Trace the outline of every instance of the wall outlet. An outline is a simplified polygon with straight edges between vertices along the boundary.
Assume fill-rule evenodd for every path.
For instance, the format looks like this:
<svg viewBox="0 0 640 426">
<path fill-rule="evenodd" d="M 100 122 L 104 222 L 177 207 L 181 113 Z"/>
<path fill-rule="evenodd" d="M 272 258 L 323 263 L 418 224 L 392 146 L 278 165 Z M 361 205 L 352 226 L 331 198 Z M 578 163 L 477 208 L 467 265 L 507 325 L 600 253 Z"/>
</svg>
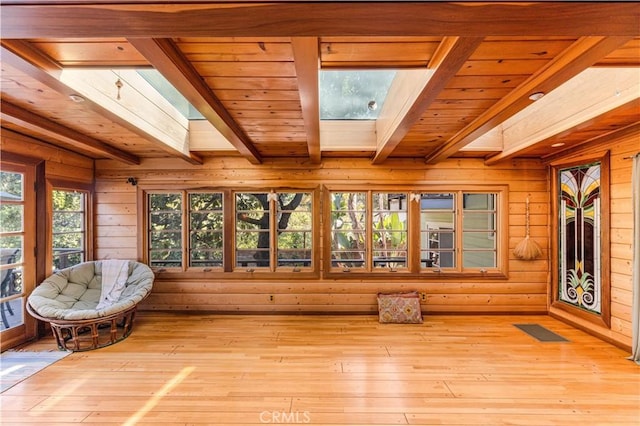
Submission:
<svg viewBox="0 0 640 426">
<path fill-rule="evenodd" d="M 273 303 L 274 301 L 275 303 L 275 299 L 274 295 L 269 295 L 269 302 Z"/>
<path fill-rule="evenodd" d="M 420 295 L 421 302 L 422 301 L 426 301 L 427 297 L 427 296 L 425 292 L 421 292 Z"/>
</svg>

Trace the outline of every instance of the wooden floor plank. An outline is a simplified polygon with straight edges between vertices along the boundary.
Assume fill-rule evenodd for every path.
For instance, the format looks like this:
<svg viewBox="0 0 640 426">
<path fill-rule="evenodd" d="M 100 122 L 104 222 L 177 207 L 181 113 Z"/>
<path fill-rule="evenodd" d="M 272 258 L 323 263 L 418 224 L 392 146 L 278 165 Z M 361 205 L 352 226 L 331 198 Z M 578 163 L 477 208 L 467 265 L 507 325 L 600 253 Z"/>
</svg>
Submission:
<svg viewBox="0 0 640 426">
<path fill-rule="evenodd" d="M 218 315 L 140 312 L 132 336 L 117 344 L 98 350 L 72 354 L 0 394 L 3 425 L 56 424 L 129 425 L 162 424 L 183 425 L 212 424 L 216 425 L 305 424 L 344 425 L 438 424 L 607 425 L 640 425 L 640 367 L 627 360 L 625 352 L 547 316 L 426 316 L 424 325 L 379 325 L 376 316 L 333 315 L 321 316 L 241 315 Z M 569 342 L 540 342 L 513 326 L 517 323 L 537 323 L 567 338 Z M 54 344 L 49 337 L 22 349 L 54 349 Z"/>
</svg>

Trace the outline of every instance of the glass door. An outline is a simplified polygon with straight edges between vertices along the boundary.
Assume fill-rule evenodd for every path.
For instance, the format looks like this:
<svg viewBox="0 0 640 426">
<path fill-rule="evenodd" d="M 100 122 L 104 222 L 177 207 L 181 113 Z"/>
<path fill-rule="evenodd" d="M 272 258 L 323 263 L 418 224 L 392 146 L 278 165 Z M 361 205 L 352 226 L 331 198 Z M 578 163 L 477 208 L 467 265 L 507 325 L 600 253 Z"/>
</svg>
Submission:
<svg viewBox="0 0 640 426">
<path fill-rule="evenodd" d="M 2 351 L 34 338 L 36 330 L 36 321 L 25 313 L 26 298 L 35 285 L 35 207 L 34 172 L 33 167 L 17 164 L 3 162 L 0 171 L 0 308 L 0 338 Z"/>
</svg>

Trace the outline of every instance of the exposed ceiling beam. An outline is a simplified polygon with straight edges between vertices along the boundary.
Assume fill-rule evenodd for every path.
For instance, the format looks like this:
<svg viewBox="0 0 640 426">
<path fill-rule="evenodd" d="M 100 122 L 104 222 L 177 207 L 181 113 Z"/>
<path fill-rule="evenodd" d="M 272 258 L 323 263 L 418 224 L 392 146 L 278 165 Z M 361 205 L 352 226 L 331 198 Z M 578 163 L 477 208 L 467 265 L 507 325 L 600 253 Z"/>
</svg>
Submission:
<svg viewBox="0 0 640 426">
<path fill-rule="evenodd" d="M 235 121 L 229 112 L 179 50 L 173 41 L 166 39 L 128 39 L 129 43 L 135 47 L 204 117 L 213 124 L 216 129 L 238 150 L 240 154 L 253 164 L 260 164 L 262 159 L 260 154 L 250 139 Z"/>
<path fill-rule="evenodd" d="M 405 136 L 411 128 L 415 124 L 452 78 L 482 42 L 483 38 L 469 38 L 445 37 L 434 55 L 430 65 L 434 70 L 430 78 L 404 116 L 398 122 L 394 122 L 391 128 L 378 133 L 382 139 L 378 141 L 378 147 L 372 163 L 379 164 L 385 161 Z"/>
<path fill-rule="evenodd" d="M 45 56 L 36 54 L 28 42 L 11 40 L 2 40 L 2 47 L 0 51 L 3 63 L 6 63 L 35 79 L 62 95 L 67 96 L 78 94 L 78 89 L 62 81 L 63 73 L 58 64 L 50 59 L 48 64 Z M 102 116 L 144 138 L 162 150 L 173 156 L 179 157 L 193 164 L 202 164 L 202 158 L 184 149 L 179 149 L 167 143 L 167 141 L 152 134 L 126 119 L 117 113 L 102 105 L 98 101 L 85 97 L 84 107 Z M 35 58 L 35 64 L 23 58 Z"/>
<path fill-rule="evenodd" d="M 499 126 L 503 145 L 502 152 L 486 160 L 485 165 L 492 165 L 519 155 L 542 142 L 548 141 L 573 129 L 577 129 L 585 123 L 593 121 L 640 98 L 640 71 L 635 68 L 593 68 L 586 70 L 522 111 L 507 120 Z M 630 106 L 631 111 L 636 107 Z"/>
<path fill-rule="evenodd" d="M 312 163 L 318 163 L 321 161 L 320 138 L 319 84 L 318 77 L 319 62 L 318 37 L 293 37 L 291 42 L 292 44 L 294 60 L 304 123 L 307 137 L 307 143 L 310 159 Z"/>
<path fill-rule="evenodd" d="M 454 154 L 462 148 L 526 107 L 533 102 L 528 98 L 532 93 L 539 92 L 548 93 L 587 68 L 615 49 L 628 41 L 633 37 L 607 37 L 591 36 L 581 38 L 554 59 L 545 67 L 516 88 L 508 95 L 501 99 L 426 158 L 427 164 L 433 164 L 443 160 Z"/>
<path fill-rule="evenodd" d="M 136 156 L 118 149 L 102 141 L 93 138 L 38 115 L 3 100 L 0 103 L 0 109 L 2 120 L 8 122 L 50 138 L 61 141 L 74 147 L 81 151 L 88 152 L 100 157 L 105 157 L 123 162 L 127 164 L 136 165 L 140 164 L 140 159 Z"/>
<path fill-rule="evenodd" d="M 2 38 L 146 37 L 167 38 L 171 37 L 298 36 L 402 36 L 409 34 L 416 36 L 461 36 L 465 37 L 519 35 L 525 31 L 529 36 L 637 35 L 640 5 L 636 2 L 379 2 L 374 6 L 367 2 L 341 2 L 276 1 L 270 3 L 246 1 L 236 4 L 226 1 L 217 3 L 191 2 L 178 2 L 174 3 L 141 1 L 116 2 L 112 0 L 94 1 L 90 4 L 62 1 L 57 5 L 50 0 L 33 0 L 26 4 L 3 2 Z M 388 24 L 402 21 L 402 26 Z"/>
</svg>

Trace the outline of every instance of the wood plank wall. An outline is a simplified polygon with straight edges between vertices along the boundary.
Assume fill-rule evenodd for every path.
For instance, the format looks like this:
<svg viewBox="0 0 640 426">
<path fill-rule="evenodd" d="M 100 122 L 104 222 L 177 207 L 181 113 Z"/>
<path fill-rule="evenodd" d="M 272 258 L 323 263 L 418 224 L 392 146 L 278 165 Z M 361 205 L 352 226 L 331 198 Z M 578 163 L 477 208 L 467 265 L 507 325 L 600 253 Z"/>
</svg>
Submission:
<svg viewBox="0 0 640 426">
<path fill-rule="evenodd" d="M 636 133 L 610 142 L 607 146 L 600 146 L 592 151 L 608 149 L 610 153 L 610 233 L 611 273 L 610 277 L 611 289 L 611 325 L 609 329 L 590 323 L 561 310 L 552 308 L 549 312 L 555 316 L 568 321 L 607 340 L 626 346 L 631 344 L 632 328 L 632 238 L 633 234 L 632 199 L 632 163 L 631 157 L 640 151 L 640 134 Z"/>
<path fill-rule="evenodd" d="M 448 183 L 455 189 L 458 184 L 509 184 L 509 278 L 505 280 L 480 280 L 466 279 L 442 281 L 407 279 L 398 278 L 392 281 L 349 279 L 276 280 L 198 279 L 172 279 L 158 276 L 153 292 L 140 308 L 152 310 L 201 310 L 251 312 L 377 312 L 376 292 L 415 289 L 428 293 L 423 305 L 424 312 L 543 313 L 548 310 L 548 235 L 549 187 L 546 167 L 536 160 L 515 160 L 487 168 L 481 160 L 467 159 L 449 160 L 435 166 L 425 166 L 422 161 L 406 160 L 389 161 L 382 166 L 371 166 L 369 159 L 325 159 L 321 166 L 312 166 L 296 160 L 268 161 L 264 165 L 255 166 L 240 158 L 208 158 L 201 167 L 178 160 L 150 159 L 137 166 L 127 166 L 111 160 L 96 161 L 96 258 L 136 258 L 141 255 L 137 234 L 144 231 L 137 228 L 137 192 L 146 186 L 165 187 L 180 185 L 197 188 L 210 186 L 245 187 L 255 185 L 259 188 L 347 183 L 394 184 L 402 185 L 411 184 Z M 544 249 L 543 259 L 528 262 L 516 260 L 510 252 L 525 236 L 525 201 L 528 195 L 531 201 L 531 234 Z M 127 177 L 137 177 L 137 188 L 127 183 Z M 274 302 L 269 301 L 269 294 L 274 296 Z"/>
<path fill-rule="evenodd" d="M 204 166 L 193 166 L 178 160 L 145 160 L 141 166 L 124 166 L 116 161 L 102 160 L 96 161 L 96 200 L 95 259 L 126 258 L 135 259 L 139 257 L 137 217 L 137 189 L 145 186 L 181 182 L 186 186 L 221 185 L 267 185 L 283 186 L 286 182 L 325 183 L 341 183 L 346 180 L 404 184 L 414 182 L 420 185 L 431 182 L 467 183 L 474 182 L 509 184 L 509 251 L 525 236 L 524 213 L 526 196 L 531 198 L 531 235 L 544 249 L 543 259 L 530 262 L 519 261 L 510 254 L 509 279 L 492 281 L 464 280 L 443 282 L 407 280 L 388 282 L 364 282 L 360 280 L 299 280 L 286 282 L 262 280 L 166 280 L 159 277 L 152 295 L 141 308 L 149 310 L 200 310 L 266 312 L 290 311 L 325 312 L 375 312 L 375 292 L 414 288 L 427 293 L 427 301 L 423 303 L 424 312 L 481 312 L 485 313 L 522 312 L 547 312 L 549 271 L 549 183 L 546 166 L 534 160 L 515 160 L 486 168 L 481 161 L 469 159 L 449 160 L 434 167 L 411 161 L 392 161 L 384 166 L 371 167 L 367 160 L 326 159 L 322 166 L 312 167 L 293 161 L 283 168 L 282 162 L 271 162 L 255 167 L 240 158 L 207 158 Z M 632 240 L 631 158 L 639 149 L 640 135 L 635 134 L 615 141 L 598 149 L 609 149 L 611 154 L 611 329 L 605 329 L 553 309 L 552 314 L 619 345 L 628 346 L 631 341 L 631 270 Z M 0 145 L 2 151 L 45 160 L 47 178 L 91 183 L 93 175 L 93 159 L 3 129 Z M 130 175 L 139 178 L 139 187 L 133 187 L 125 181 Z M 270 293 L 275 295 L 274 303 L 267 300 Z"/>
</svg>

